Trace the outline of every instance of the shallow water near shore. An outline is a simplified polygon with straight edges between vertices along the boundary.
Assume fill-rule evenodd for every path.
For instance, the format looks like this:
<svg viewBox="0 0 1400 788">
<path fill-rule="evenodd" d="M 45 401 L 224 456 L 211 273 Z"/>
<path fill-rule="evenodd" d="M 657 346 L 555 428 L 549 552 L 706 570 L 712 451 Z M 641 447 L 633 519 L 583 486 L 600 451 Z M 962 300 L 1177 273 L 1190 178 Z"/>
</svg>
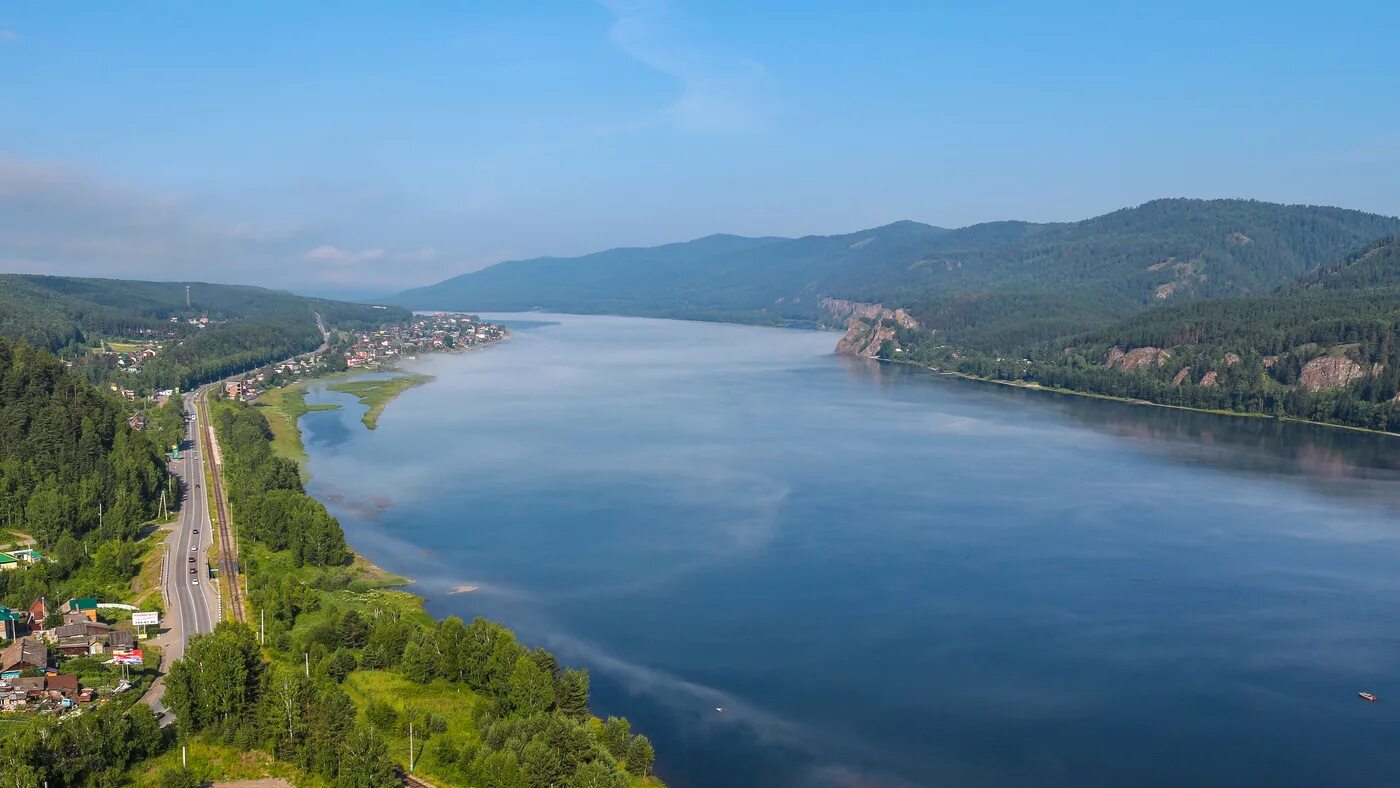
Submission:
<svg viewBox="0 0 1400 788">
<path fill-rule="evenodd" d="M 1400 439 L 1261 419 L 1237 419 L 987 385 L 831 354 L 837 334 L 625 318 L 503 315 L 513 338 L 479 353 L 423 357 L 410 368 L 437 378 L 390 403 L 371 433 L 354 398 L 313 383 L 306 401 L 346 406 L 301 417 L 314 495 L 326 501 L 358 551 L 389 571 L 415 578 L 434 615 L 490 616 L 592 674 L 594 713 L 626 715 L 656 743 L 658 771 L 673 786 L 1255 784 L 1383 785 L 1400 783 L 1400 752 L 1390 745 L 1400 717 Z M 1357 691 L 1375 691 L 1382 703 L 1362 703 Z"/>
</svg>

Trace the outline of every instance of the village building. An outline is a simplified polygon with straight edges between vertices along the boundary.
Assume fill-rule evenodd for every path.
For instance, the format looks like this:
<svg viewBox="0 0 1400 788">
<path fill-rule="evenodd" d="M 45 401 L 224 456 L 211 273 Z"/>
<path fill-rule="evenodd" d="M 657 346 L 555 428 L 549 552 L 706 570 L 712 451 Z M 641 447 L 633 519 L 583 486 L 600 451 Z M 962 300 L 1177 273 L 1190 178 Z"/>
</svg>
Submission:
<svg viewBox="0 0 1400 788">
<path fill-rule="evenodd" d="M 0 653 L 0 678 L 17 678 L 22 671 L 30 669 L 45 669 L 48 665 L 48 652 L 43 643 L 32 637 L 22 637 L 14 641 Z"/>
<path fill-rule="evenodd" d="M 20 636 L 22 630 L 27 622 L 27 614 L 18 611 L 14 611 L 0 604 L 0 632 L 5 640 L 13 640 Z"/>
<path fill-rule="evenodd" d="M 94 597 L 69 599 L 65 613 L 65 623 L 73 623 L 68 620 L 70 616 L 85 618 L 89 621 L 96 622 L 98 600 Z"/>
<path fill-rule="evenodd" d="M 20 563 L 18 559 L 7 553 L 0 552 L 0 571 L 8 571 L 20 568 Z"/>
</svg>

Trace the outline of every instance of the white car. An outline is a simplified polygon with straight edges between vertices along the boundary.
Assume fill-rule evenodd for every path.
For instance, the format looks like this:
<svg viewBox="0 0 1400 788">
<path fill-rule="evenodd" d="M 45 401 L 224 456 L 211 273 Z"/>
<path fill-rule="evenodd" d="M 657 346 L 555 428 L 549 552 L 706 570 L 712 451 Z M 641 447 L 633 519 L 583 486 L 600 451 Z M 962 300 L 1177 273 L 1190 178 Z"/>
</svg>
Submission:
<svg viewBox="0 0 1400 788">
<path fill-rule="evenodd" d="M 192 585 L 197 586 L 199 585 L 199 580 L 195 578 L 192 582 Z"/>
<path fill-rule="evenodd" d="M 192 545 L 190 549 L 192 551 L 196 551 L 197 549 L 197 545 Z"/>
</svg>

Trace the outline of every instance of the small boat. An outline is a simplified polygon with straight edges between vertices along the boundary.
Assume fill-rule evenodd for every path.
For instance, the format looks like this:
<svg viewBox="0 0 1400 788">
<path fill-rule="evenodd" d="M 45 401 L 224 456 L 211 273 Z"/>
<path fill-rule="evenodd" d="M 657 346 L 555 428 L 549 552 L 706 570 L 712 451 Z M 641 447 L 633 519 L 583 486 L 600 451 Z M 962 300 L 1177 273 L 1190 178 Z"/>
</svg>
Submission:
<svg viewBox="0 0 1400 788">
<path fill-rule="evenodd" d="M 1375 703 L 1378 699 L 1374 694 L 1367 692 L 1358 692 L 1358 696 L 1365 701 Z"/>
</svg>

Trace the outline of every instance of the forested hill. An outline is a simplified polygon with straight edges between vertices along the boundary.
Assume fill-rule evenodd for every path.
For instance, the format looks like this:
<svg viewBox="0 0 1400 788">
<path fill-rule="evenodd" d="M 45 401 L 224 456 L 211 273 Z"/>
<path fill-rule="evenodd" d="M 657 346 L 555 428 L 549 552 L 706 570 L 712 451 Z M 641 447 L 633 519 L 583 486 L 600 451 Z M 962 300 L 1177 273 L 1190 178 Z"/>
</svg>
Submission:
<svg viewBox="0 0 1400 788">
<path fill-rule="evenodd" d="M 1209 299 L 1146 309 L 1111 325 L 1005 350 L 924 328 L 894 330 L 879 353 L 971 374 L 1187 406 L 1273 414 L 1400 432 L 1400 241 L 1388 237 L 1336 263 L 1312 271 L 1264 296 Z"/>
<path fill-rule="evenodd" d="M 576 258 L 545 258 L 507 262 L 388 298 L 387 302 L 413 308 L 454 310 L 471 303 L 473 309 L 511 311 L 539 308 L 567 312 L 689 317 L 742 322 L 780 322 L 820 318 L 820 297 L 827 295 L 826 282 L 841 277 L 842 269 L 877 269 L 891 260 L 916 260 L 947 230 L 913 222 L 901 222 L 852 234 L 790 238 L 719 235 L 657 247 L 612 249 Z"/>
<path fill-rule="evenodd" d="M 61 354 L 69 361 L 87 361 L 82 370 L 93 383 L 111 376 L 113 359 L 106 366 L 92 353 L 111 341 L 160 344 L 160 351 L 139 363 L 140 372 L 123 384 L 141 389 L 187 387 L 316 348 L 322 339 L 314 317 L 319 313 L 327 325 L 350 329 L 408 318 L 407 310 L 306 297 L 255 287 L 198 283 L 154 282 L 8 274 L 0 276 L 0 334 Z"/>
<path fill-rule="evenodd" d="M 850 234 L 789 239 L 713 236 L 685 243 L 642 249 L 617 249 L 577 258 L 550 258 L 505 263 L 392 297 L 389 302 L 411 307 L 496 310 L 542 309 L 779 323 L 824 319 L 823 297 L 905 306 L 917 313 L 965 312 L 962 302 L 1006 301 L 1008 309 L 1030 308 L 1049 315 L 1046 335 L 1084 320 L 1118 318 L 1150 304 L 1206 297 L 1263 294 L 1380 237 L 1400 233 L 1400 219 L 1336 208 L 1233 200 L 1165 199 L 1081 221 L 1065 223 L 996 222 L 949 230 L 907 221 Z"/>
</svg>

